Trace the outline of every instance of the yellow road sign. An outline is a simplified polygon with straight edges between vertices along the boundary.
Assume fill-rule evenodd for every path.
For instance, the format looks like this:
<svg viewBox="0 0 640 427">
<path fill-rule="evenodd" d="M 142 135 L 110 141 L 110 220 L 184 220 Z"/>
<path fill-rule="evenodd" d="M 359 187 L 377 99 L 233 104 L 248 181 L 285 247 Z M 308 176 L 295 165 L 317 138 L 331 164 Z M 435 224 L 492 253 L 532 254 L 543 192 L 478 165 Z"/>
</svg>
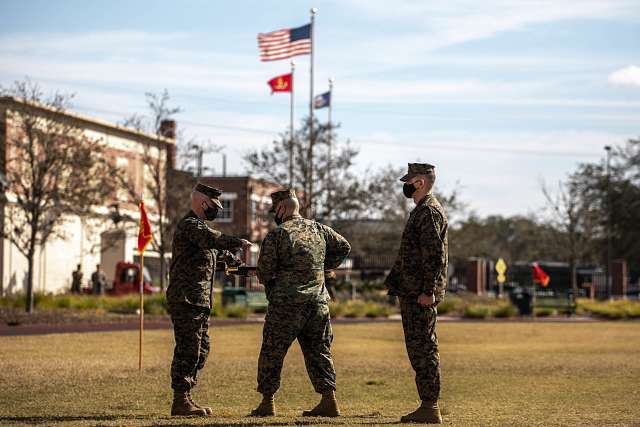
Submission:
<svg viewBox="0 0 640 427">
<path fill-rule="evenodd" d="M 507 270 L 507 265 L 505 261 L 501 258 L 500 257 L 496 263 L 495 269 L 498 274 L 497 281 L 500 283 L 504 283 L 506 279 L 505 275 L 504 274 Z"/>
</svg>

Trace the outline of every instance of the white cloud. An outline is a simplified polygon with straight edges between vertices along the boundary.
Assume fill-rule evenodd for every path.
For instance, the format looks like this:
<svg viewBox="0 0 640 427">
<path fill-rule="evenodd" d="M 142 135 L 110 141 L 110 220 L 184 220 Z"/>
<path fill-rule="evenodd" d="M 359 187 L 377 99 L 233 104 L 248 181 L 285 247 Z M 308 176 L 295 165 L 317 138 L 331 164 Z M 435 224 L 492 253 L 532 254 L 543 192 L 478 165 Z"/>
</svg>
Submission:
<svg viewBox="0 0 640 427">
<path fill-rule="evenodd" d="M 138 51 L 150 46 L 167 44 L 187 39 L 190 35 L 186 33 L 154 33 L 130 30 L 119 30 L 115 31 L 98 31 L 75 34 L 61 33 L 16 33 L 0 36 L 0 44 L 3 52 L 21 52 L 28 51 L 32 53 L 71 53 L 75 55 L 98 53 L 104 53 L 105 48 L 111 48 L 113 52 L 124 53 L 131 49 Z"/>
<path fill-rule="evenodd" d="M 640 67 L 635 65 L 631 65 L 615 71 L 608 76 L 608 80 L 611 84 L 625 86 L 631 86 L 640 87 Z"/>
<path fill-rule="evenodd" d="M 426 51 L 461 43 L 491 37 L 499 33 L 523 29 L 529 25 L 563 20 L 591 18 L 620 18 L 627 19 L 631 16 L 637 16 L 640 6 L 636 0 L 582 0 L 578 1 L 540 0 L 511 1 L 497 0 L 489 0 L 480 2 L 476 0 L 452 0 L 445 2 L 435 2 L 408 0 L 400 0 L 390 3 L 386 0 L 351 0 L 344 3 L 350 3 L 358 12 L 363 13 L 374 20 L 387 22 L 392 21 L 404 22 L 409 27 L 418 27 L 424 31 L 420 38 L 402 36 L 409 46 L 419 46 Z M 384 42 L 386 35 L 378 41 Z"/>
</svg>

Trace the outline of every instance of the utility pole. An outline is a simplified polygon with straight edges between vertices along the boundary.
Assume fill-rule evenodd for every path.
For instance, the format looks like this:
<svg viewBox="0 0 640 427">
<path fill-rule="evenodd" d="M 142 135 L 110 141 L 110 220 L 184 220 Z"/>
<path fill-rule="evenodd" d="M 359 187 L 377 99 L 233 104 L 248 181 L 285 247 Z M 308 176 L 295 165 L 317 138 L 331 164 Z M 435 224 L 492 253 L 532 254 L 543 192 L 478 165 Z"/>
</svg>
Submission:
<svg viewBox="0 0 640 427">
<path fill-rule="evenodd" d="M 610 161 L 611 146 L 608 145 L 604 147 L 606 154 L 606 190 L 607 222 L 607 250 L 606 273 L 606 289 L 608 298 L 611 298 L 612 289 L 611 288 L 612 251 L 612 247 L 611 230 L 612 226 L 611 205 L 611 184 Z"/>
<path fill-rule="evenodd" d="M 194 143 L 187 148 L 191 152 L 188 156 L 189 159 L 195 160 L 195 171 L 196 178 L 202 177 L 204 173 L 215 173 L 214 167 L 204 166 L 204 160 L 203 158 L 204 154 L 219 153 L 222 155 L 222 175 L 226 177 L 227 169 L 227 163 L 226 154 L 222 152 L 223 146 L 219 147 L 214 146 L 204 147 L 200 144 Z M 191 166 L 187 170 L 192 171 Z"/>
<path fill-rule="evenodd" d="M 203 158 L 204 150 L 201 146 L 196 144 L 192 144 L 189 148 L 195 152 L 194 157 L 196 161 L 196 177 L 201 177 L 203 172 Z"/>
</svg>

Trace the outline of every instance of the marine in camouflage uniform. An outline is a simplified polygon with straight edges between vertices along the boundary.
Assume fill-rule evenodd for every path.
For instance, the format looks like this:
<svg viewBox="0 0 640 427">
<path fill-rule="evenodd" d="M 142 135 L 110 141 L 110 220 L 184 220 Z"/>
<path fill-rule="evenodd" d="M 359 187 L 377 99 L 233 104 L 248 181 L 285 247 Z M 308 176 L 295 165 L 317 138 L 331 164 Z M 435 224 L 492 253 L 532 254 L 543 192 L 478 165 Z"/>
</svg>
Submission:
<svg viewBox="0 0 640 427">
<path fill-rule="evenodd" d="M 243 239 L 227 236 L 209 227 L 195 211 L 192 205 L 192 210 L 180 220 L 173 239 L 170 281 L 167 291 L 167 303 L 173 325 L 176 344 L 171 369 L 171 386 L 180 400 L 185 394 L 191 403 L 190 391 L 196 385 L 198 371 L 204 367 L 210 348 L 210 339 L 208 333 L 208 323 L 213 301 L 213 280 L 217 262 L 222 260 L 232 265 L 242 263 L 229 251 L 243 247 Z M 218 199 L 221 191 L 198 183 L 192 196 L 205 200 L 202 210 L 206 216 L 208 210 L 223 209 Z"/>
<path fill-rule="evenodd" d="M 268 234 L 263 241 L 257 267 L 258 278 L 264 285 L 269 304 L 263 331 L 263 341 L 258 363 L 258 382 L 257 391 L 264 395 L 263 403 L 251 415 L 274 415 L 273 396 L 279 388 L 284 358 L 293 341 L 297 339 L 302 349 L 308 374 L 316 392 L 323 395 L 322 404 L 310 411 L 305 411 L 302 415 L 325 416 L 338 416 L 339 412 L 335 401 L 336 375 L 331 354 L 331 345 L 333 337 L 328 306 L 329 296 L 324 284 L 326 271 L 337 268 L 350 252 L 350 246 L 347 240 L 328 226 L 301 217 L 297 212 L 297 200 L 293 190 L 284 190 L 271 194 L 273 202 L 271 212 L 275 212 L 277 221 L 282 223 Z M 288 211 L 279 203 L 287 200 L 295 204 L 294 212 Z M 327 411 L 328 405 L 333 409 Z"/>
<path fill-rule="evenodd" d="M 403 233 L 398 256 L 385 282 L 390 294 L 399 297 L 403 327 L 408 355 L 412 366 L 416 373 L 415 380 L 419 395 L 424 406 L 436 408 L 440 393 L 440 362 L 436 329 L 437 303 L 443 300 L 447 281 L 448 247 L 447 239 L 448 222 L 444 209 L 431 191 L 435 176 L 434 166 L 427 164 L 415 164 L 409 164 L 408 173 L 400 180 L 413 182 L 416 177 L 423 177 L 422 197 L 416 201 L 416 206 L 411 212 Z M 434 304 L 425 306 L 418 303 L 418 298 L 423 295 L 434 297 Z M 411 197 L 410 193 L 415 194 L 415 186 L 406 183 L 405 196 Z M 406 421 L 416 421 L 414 418 Z"/>
</svg>

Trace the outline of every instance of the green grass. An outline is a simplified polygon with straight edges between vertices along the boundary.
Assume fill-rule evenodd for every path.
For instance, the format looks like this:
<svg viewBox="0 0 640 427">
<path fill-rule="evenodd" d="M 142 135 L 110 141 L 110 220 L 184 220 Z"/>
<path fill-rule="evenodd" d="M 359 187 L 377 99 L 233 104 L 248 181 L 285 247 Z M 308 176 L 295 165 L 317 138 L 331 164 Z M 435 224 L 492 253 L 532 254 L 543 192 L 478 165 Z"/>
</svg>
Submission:
<svg viewBox="0 0 640 427">
<path fill-rule="evenodd" d="M 334 325 L 334 359 L 338 375 L 338 396 L 344 417 L 331 420 L 310 420 L 299 417 L 301 411 L 314 405 L 318 399 L 309 382 L 298 344 L 293 345 L 285 361 L 282 386 L 275 399 L 280 416 L 270 419 L 252 419 L 244 416 L 260 401 L 255 389 L 256 366 L 261 339 L 261 328 L 258 324 L 212 329 L 212 354 L 194 393 L 197 400 L 213 407 L 215 416 L 205 419 L 173 419 L 168 416 L 170 402 L 169 369 L 173 347 L 172 331 L 148 331 L 145 337 L 144 372 L 137 371 L 137 332 L 112 332 L 0 338 L 0 425 L 77 425 L 86 426 L 211 425 L 215 426 L 329 424 L 354 425 L 389 425 L 418 404 L 413 375 L 405 350 L 401 325 L 395 322 L 382 324 Z M 560 323 L 452 323 L 440 323 L 438 328 L 442 366 L 442 407 L 446 425 L 462 426 L 637 426 L 640 414 L 637 402 L 640 397 L 640 324 L 633 322 Z"/>
</svg>

